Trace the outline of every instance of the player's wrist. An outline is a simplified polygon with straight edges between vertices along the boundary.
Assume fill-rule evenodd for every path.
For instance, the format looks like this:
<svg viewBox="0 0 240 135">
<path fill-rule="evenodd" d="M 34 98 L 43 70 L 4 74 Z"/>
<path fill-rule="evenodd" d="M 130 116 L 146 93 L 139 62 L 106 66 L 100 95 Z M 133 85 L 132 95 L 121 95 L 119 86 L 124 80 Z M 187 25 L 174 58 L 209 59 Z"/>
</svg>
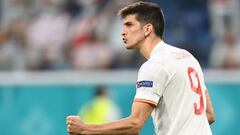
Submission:
<svg viewBox="0 0 240 135">
<path fill-rule="evenodd" d="M 92 125 L 84 123 L 83 122 L 82 128 L 79 133 L 82 135 L 93 134 L 94 133 L 97 126 L 96 125 Z"/>
</svg>

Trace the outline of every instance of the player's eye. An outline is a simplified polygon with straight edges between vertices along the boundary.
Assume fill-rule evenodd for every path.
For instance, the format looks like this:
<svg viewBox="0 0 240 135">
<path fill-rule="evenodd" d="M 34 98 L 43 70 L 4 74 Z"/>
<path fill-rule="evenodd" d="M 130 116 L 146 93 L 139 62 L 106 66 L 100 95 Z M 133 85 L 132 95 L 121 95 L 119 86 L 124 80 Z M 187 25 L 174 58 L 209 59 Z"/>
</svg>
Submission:
<svg viewBox="0 0 240 135">
<path fill-rule="evenodd" d="M 134 25 L 130 22 L 126 22 L 124 25 L 129 27 L 130 26 Z"/>
</svg>

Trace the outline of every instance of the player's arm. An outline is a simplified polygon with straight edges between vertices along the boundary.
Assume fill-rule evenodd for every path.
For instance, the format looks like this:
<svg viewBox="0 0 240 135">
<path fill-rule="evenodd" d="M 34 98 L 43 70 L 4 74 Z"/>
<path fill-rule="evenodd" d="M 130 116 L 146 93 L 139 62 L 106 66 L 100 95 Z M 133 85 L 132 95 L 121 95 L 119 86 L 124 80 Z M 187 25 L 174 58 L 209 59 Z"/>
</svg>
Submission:
<svg viewBox="0 0 240 135">
<path fill-rule="evenodd" d="M 86 135 L 90 134 L 99 135 L 120 135 L 124 134 L 129 135 L 139 134 L 141 129 L 151 113 L 153 111 L 154 107 L 147 103 L 139 102 L 133 102 L 132 108 L 132 112 L 130 116 L 124 119 L 122 119 L 118 121 L 106 124 L 100 125 L 91 125 L 85 124 L 76 116 L 69 116 L 67 119 L 68 128 L 68 132 L 71 134 L 77 134 Z"/>
<path fill-rule="evenodd" d="M 215 120 L 215 116 L 214 111 L 211 100 L 209 93 L 208 95 L 208 91 L 207 89 L 205 93 L 206 96 L 206 100 L 207 104 L 206 113 L 208 120 L 209 124 L 212 124 Z"/>
</svg>

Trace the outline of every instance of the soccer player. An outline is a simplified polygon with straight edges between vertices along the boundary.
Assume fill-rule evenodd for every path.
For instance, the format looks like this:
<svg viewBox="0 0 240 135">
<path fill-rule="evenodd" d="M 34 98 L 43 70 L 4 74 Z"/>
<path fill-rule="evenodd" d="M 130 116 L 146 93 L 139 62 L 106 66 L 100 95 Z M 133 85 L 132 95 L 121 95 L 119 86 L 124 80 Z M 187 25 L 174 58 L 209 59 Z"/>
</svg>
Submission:
<svg viewBox="0 0 240 135">
<path fill-rule="evenodd" d="M 209 125 L 214 121 L 214 113 L 211 101 L 206 88 L 201 68 L 198 62 L 190 53 L 185 50 L 171 46 L 164 42 L 162 37 L 164 29 L 164 17 L 159 5 L 153 3 L 143 2 L 137 2 L 127 6 L 119 11 L 119 15 L 123 18 L 124 25 L 122 34 L 123 40 L 127 49 L 136 49 L 148 60 L 140 67 L 138 74 L 138 79 L 136 85 L 136 93 L 132 107 L 132 111 L 129 117 L 120 120 L 115 122 L 99 125 L 92 125 L 86 124 L 77 116 L 68 116 L 66 121 L 67 125 L 67 131 L 71 134 L 81 134 L 86 135 L 90 134 L 107 135 L 139 134 L 144 124 L 149 116 L 152 116 L 155 128 L 155 133 L 158 135 L 212 135 L 211 130 Z"/>
</svg>

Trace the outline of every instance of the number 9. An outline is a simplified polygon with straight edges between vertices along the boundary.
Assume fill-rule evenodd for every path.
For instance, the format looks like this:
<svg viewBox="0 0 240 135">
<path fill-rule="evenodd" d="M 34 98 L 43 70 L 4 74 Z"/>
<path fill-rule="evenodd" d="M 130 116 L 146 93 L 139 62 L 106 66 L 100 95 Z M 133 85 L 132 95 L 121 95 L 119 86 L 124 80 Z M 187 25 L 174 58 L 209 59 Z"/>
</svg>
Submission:
<svg viewBox="0 0 240 135">
<path fill-rule="evenodd" d="M 193 91 L 194 92 L 200 96 L 200 104 L 199 108 L 196 102 L 194 104 L 194 113 L 197 115 L 201 115 L 204 111 L 203 93 L 202 90 L 200 83 L 200 80 L 197 72 L 194 68 L 190 67 L 188 69 L 188 75 L 190 82 L 191 88 Z M 196 84 L 193 83 L 196 82 L 197 80 L 197 87 Z"/>
</svg>

